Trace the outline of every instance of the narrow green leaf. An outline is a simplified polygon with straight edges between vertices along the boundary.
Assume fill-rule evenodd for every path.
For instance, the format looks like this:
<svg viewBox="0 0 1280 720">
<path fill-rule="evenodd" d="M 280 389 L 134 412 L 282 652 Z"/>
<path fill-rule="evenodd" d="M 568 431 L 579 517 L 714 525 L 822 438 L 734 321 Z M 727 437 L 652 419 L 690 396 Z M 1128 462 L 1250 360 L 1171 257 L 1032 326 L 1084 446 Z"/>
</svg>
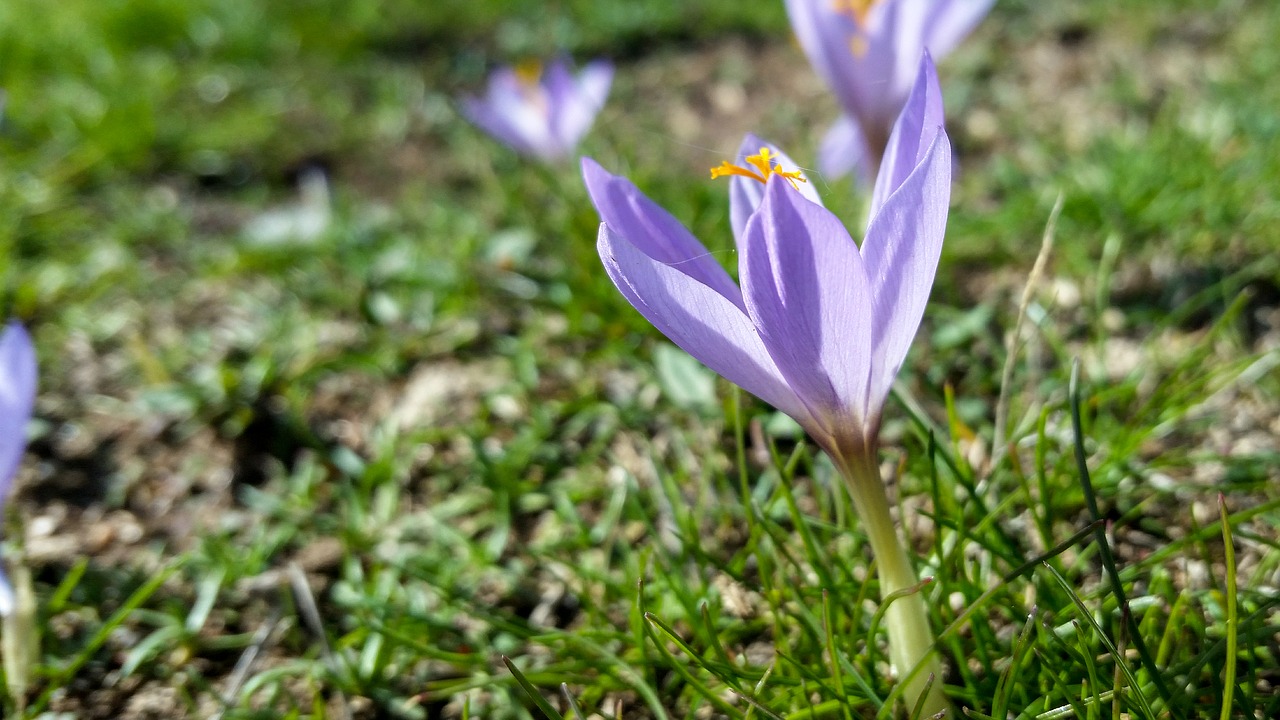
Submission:
<svg viewBox="0 0 1280 720">
<path fill-rule="evenodd" d="M 1072 589 L 1070 585 L 1051 565 L 1043 565 L 1052 575 L 1064 592 L 1068 594 L 1079 613 L 1088 623 L 1101 641 L 1107 648 L 1117 665 L 1125 675 L 1137 703 L 1147 718 L 1157 717 L 1147 699 L 1140 691 L 1140 684 L 1125 661 L 1123 656 L 1095 619 L 1076 592 Z M 1091 658 L 1091 654 L 1083 649 L 1086 659 Z M 1094 688 L 1102 688 L 1095 679 Z M 1082 643 L 1084 641 L 1083 634 L 1080 634 Z"/>
<path fill-rule="evenodd" d="M 733 717 L 739 718 L 743 717 L 743 712 L 726 701 L 717 693 L 692 674 L 686 666 L 672 655 L 653 628 L 658 628 L 668 638 L 675 642 L 677 646 L 688 653 L 687 646 L 677 637 L 659 620 L 650 613 L 645 613 L 646 631 L 654 645 L 667 662 L 668 666 L 674 671 L 696 692 L 720 711 Z"/>
<path fill-rule="evenodd" d="M 1100 526 L 1095 529 L 1096 546 L 1126 627 L 1130 630 L 1132 642 L 1145 668 L 1172 717 L 1180 719 L 1184 717 L 1181 707 L 1176 703 L 1153 656 L 1148 649 L 1132 612 L 1106 535 L 1105 528 Z M 1074 449 L 1080 483 L 1089 511 L 1095 523 L 1103 519 L 1091 481 L 1085 450 L 1080 395 L 1080 362 L 1077 357 L 1073 362 L 1068 389 Z M 1131 676 L 1129 680 L 1134 694 L 1141 695 L 1141 686 Z M 1140 703 L 1150 709 L 1146 699 L 1142 698 Z M 1123 657 L 1116 655 L 1117 662 L 1123 664 Z"/>
<path fill-rule="evenodd" d="M 586 720 L 587 716 L 578 705 L 576 698 L 572 695 L 566 683 L 561 683 L 561 693 L 570 709 L 574 714 L 573 720 Z"/>
<path fill-rule="evenodd" d="M 545 717 L 549 720 L 564 720 L 563 716 L 550 705 L 537 689 L 528 680 L 511 659 L 503 654 L 502 660 L 526 694 Z"/>
<path fill-rule="evenodd" d="M 122 625 L 131 614 L 151 597 L 184 563 L 186 559 L 181 559 L 154 576 L 131 594 L 128 598 L 86 642 L 77 656 L 53 674 L 47 688 L 32 705 L 30 711 L 33 716 L 42 712 L 52 698 L 53 694 L 63 687 L 84 665 L 88 663 L 116 629 Z"/>
<path fill-rule="evenodd" d="M 1238 643 L 1238 611 L 1236 565 L 1231 526 L 1226 508 L 1224 496 L 1220 493 L 1218 497 L 1218 501 L 1222 525 L 1226 572 L 1226 604 L 1227 622 L 1225 631 L 1226 649 L 1225 665 L 1223 679 L 1223 695 L 1220 720 L 1230 720 L 1236 683 Z"/>
<path fill-rule="evenodd" d="M 1012 704 L 1012 695 L 1019 686 L 1017 680 L 1022 661 L 1026 654 L 1027 642 L 1031 632 L 1035 626 L 1037 611 L 1035 607 L 1028 616 L 1023 629 L 1013 647 L 1013 656 L 1001 676 L 994 694 L 992 709 L 992 715 L 998 718 L 1006 716 Z"/>
</svg>

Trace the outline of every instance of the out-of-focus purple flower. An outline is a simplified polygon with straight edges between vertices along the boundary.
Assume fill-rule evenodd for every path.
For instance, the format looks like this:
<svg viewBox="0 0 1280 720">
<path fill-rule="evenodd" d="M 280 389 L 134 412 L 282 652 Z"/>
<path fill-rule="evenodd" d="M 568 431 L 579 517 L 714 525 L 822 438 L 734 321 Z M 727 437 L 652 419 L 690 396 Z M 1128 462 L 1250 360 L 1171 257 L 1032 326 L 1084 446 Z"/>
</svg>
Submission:
<svg viewBox="0 0 1280 720">
<path fill-rule="evenodd" d="M 12 483 L 26 446 L 26 428 L 32 413 L 36 389 L 37 372 L 35 353 L 29 336 L 21 325 L 12 321 L 0 337 L 0 517 L 3 516 L 4 505 L 11 491 Z M 0 615 L 7 615 L 13 608 L 13 594 L 6 577 L 0 569 Z"/>
<path fill-rule="evenodd" d="M 466 97 L 462 99 L 462 110 L 470 121 L 500 141 L 522 154 L 544 161 L 556 161 L 570 156 L 604 104 L 612 81 L 614 68 L 607 60 L 590 62 L 575 76 L 566 61 L 557 58 L 544 70 L 538 62 L 498 69 L 491 75 L 485 97 Z"/>
<path fill-rule="evenodd" d="M 609 275 L 625 297 L 665 335 L 710 368 L 795 418 L 837 461 L 850 453 L 863 454 L 874 448 L 882 407 L 922 316 L 940 255 L 950 193 L 950 145 L 942 126 L 941 97 L 931 62 L 925 57 L 909 101 L 894 132 L 873 197 L 871 223 L 859 248 L 841 222 L 821 205 L 802 175 L 768 163 L 784 156 L 750 136 L 743 148 L 763 148 L 751 161 L 754 168 L 732 173 L 731 216 L 740 256 L 740 288 L 707 250 L 674 218 L 625 179 L 610 174 L 589 158 L 582 162 L 588 191 L 603 220 L 597 246 Z"/>
<path fill-rule="evenodd" d="M 819 170 L 829 177 L 838 177 L 856 169 L 862 182 L 868 185 L 875 177 L 896 118 L 908 95 L 919 59 L 926 50 L 938 59 L 951 51 L 984 17 L 995 0 L 785 0 L 794 32 L 812 65 L 837 98 L 844 112 L 824 137 L 819 153 Z"/>
</svg>

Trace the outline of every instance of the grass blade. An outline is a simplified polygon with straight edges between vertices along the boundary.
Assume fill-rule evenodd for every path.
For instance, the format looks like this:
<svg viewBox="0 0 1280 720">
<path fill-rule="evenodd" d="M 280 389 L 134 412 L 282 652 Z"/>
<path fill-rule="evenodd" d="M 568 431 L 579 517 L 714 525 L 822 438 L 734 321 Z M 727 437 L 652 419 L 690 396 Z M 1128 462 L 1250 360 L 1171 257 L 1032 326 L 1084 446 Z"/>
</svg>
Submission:
<svg viewBox="0 0 1280 720">
<path fill-rule="evenodd" d="M 1222 531 L 1225 555 L 1226 576 L 1226 600 L 1227 626 L 1225 631 L 1226 651 L 1223 684 L 1223 696 L 1220 720 L 1230 720 L 1236 681 L 1238 642 L 1238 618 L 1235 555 L 1231 528 L 1223 495 L 1219 493 L 1218 502 L 1222 524 Z"/>
<path fill-rule="evenodd" d="M 575 697 L 570 692 L 567 683 L 561 683 L 560 690 L 569 708 L 574 714 L 574 720 L 585 720 L 587 716 L 578 705 Z"/>
<path fill-rule="evenodd" d="M 1139 706 L 1147 718 L 1155 718 L 1156 714 L 1141 691 L 1141 687 L 1136 677 L 1128 666 L 1119 650 L 1095 619 L 1078 595 L 1062 575 L 1051 566 L 1045 563 L 1044 567 L 1051 573 L 1062 589 L 1072 600 L 1081 616 L 1086 620 L 1110 653 L 1133 690 L 1133 694 Z M 1101 683 L 1095 682 L 1094 687 L 1101 693 Z M 1084 656 L 1088 659 L 1087 649 L 1081 649 L 1086 651 Z M 1081 636 L 1083 643 L 1083 632 Z"/>
<path fill-rule="evenodd" d="M 501 659 L 525 693 L 545 717 L 549 720 L 564 720 L 563 716 L 543 698 L 540 692 L 531 683 L 508 656 L 503 655 Z"/>
<path fill-rule="evenodd" d="M 1104 569 L 1107 574 L 1124 622 L 1129 629 L 1133 645 L 1171 716 L 1180 720 L 1184 717 L 1179 705 L 1175 702 L 1159 668 L 1148 649 L 1132 612 L 1103 526 L 1099 525 L 1095 530 L 1095 537 Z M 1076 461 L 1081 485 L 1089 512 L 1095 523 L 1102 519 L 1090 477 L 1084 445 L 1084 438 L 1080 405 L 1080 362 L 1077 357 L 1073 362 L 1069 383 L 1070 411 Z M 1129 680 L 1136 694 L 1140 687 L 1132 676 Z M 1117 662 L 1124 662 L 1121 657 L 1117 655 Z"/>
<path fill-rule="evenodd" d="M 77 656 L 53 675 L 46 689 L 32 706 L 31 711 L 32 715 L 36 715 L 43 711 L 57 690 L 65 685 L 88 662 L 107 641 L 113 631 L 125 623 L 131 614 L 152 596 L 182 566 L 182 561 L 173 564 L 156 574 L 147 582 L 131 594 L 116 612 L 94 633 Z"/>
</svg>

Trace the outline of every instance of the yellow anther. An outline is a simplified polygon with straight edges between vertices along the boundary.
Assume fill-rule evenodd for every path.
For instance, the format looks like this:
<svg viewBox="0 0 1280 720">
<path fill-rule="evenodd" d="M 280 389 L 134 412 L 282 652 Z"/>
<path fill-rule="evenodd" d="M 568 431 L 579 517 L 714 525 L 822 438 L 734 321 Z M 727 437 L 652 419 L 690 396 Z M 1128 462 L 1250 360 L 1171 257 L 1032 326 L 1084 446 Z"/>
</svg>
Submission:
<svg viewBox="0 0 1280 720">
<path fill-rule="evenodd" d="M 786 171 L 772 159 L 775 157 L 768 147 L 762 147 L 758 154 L 745 157 L 745 162 L 754 168 L 735 165 L 727 161 L 723 161 L 720 166 L 710 168 L 711 179 L 735 175 L 753 179 L 765 184 L 770 175 L 776 174 L 784 178 L 794 187 L 798 189 L 798 183 L 807 181 L 799 170 L 791 171 Z"/>
<path fill-rule="evenodd" d="M 861 25 L 864 25 L 871 10 L 879 0 L 832 0 L 832 10 L 837 13 L 846 15 L 852 18 Z"/>
<path fill-rule="evenodd" d="M 513 69 L 517 79 L 524 85 L 530 87 L 535 87 L 539 84 L 543 71 L 543 66 L 537 59 L 526 59 L 516 64 Z"/>
<path fill-rule="evenodd" d="M 550 111 L 550 104 L 547 91 L 541 84 L 544 67 L 537 59 L 527 59 L 519 62 L 512 68 L 518 85 L 518 91 L 531 106 L 546 116 Z"/>
</svg>

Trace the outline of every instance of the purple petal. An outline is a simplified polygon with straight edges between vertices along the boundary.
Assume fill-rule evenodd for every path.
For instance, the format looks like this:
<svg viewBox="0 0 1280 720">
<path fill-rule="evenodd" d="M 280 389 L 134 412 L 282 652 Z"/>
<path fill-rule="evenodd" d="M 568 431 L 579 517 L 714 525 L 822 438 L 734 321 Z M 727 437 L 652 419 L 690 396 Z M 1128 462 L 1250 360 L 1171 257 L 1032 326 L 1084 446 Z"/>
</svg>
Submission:
<svg viewBox="0 0 1280 720">
<path fill-rule="evenodd" d="M 746 222 L 763 200 L 765 185 L 758 181 L 740 176 L 730 176 L 730 209 L 731 223 L 735 242 L 741 252 Z M 801 167 L 775 145 L 765 141 L 752 133 L 748 133 L 741 144 L 733 162 L 749 168 L 744 158 L 760 153 L 761 148 L 767 147 L 776 158 L 778 164 L 786 171 L 797 170 Z M 804 197 L 822 206 L 822 202 L 812 182 L 797 183 L 799 190 Z"/>
<path fill-rule="evenodd" d="M 944 119 L 942 96 L 932 59 L 927 52 L 920 59 L 916 80 L 895 125 L 877 176 L 871 204 L 871 216 L 875 215 L 888 196 L 896 190 L 915 169 L 932 143 L 934 137 L 943 125 Z"/>
<path fill-rule="evenodd" d="M 509 116 L 501 112 L 485 101 L 472 97 L 466 97 L 461 100 L 461 108 L 464 115 L 468 120 L 485 132 L 502 143 L 522 154 L 532 156 L 538 156 L 538 151 L 532 146 L 526 129 L 509 121 Z"/>
<path fill-rule="evenodd" d="M 895 0 L 882 1 L 872 7 L 862 26 L 846 13 L 837 12 L 829 0 L 785 0 L 793 29 L 810 62 L 840 103 L 846 115 L 856 120 L 863 139 L 865 151 L 859 159 L 869 171 L 865 176 L 873 177 L 893 122 L 907 88 L 896 76 L 901 7 L 902 3 Z M 824 152 L 824 158 L 833 157 Z"/>
<path fill-rule="evenodd" d="M 863 35 L 865 51 L 858 57 L 859 72 L 871 74 L 864 84 L 861 110 L 857 115 L 877 164 L 894 122 L 914 76 L 915 63 L 923 48 L 923 38 L 920 34 L 919 11 L 922 5 L 932 0 L 882 0 L 871 7 Z M 903 56 L 910 58 L 904 69 Z"/>
<path fill-rule="evenodd" d="M 862 133 L 855 120 L 851 116 L 842 114 L 823 137 L 819 150 L 818 168 L 826 180 L 835 180 L 856 169 L 859 174 L 859 181 L 869 186 L 874 169 L 866 168 L 868 152 Z"/>
<path fill-rule="evenodd" d="M 828 86 L 847 113 L 864 121 L 877 115 L 876 106 L 883 102 L 884 91 L 883 83 L 892 58 L 883 56 L 883 44 L 874 32 L 868 33 L 850 17 L 833 9 L 829 0 L 786 0 L 787 11 L 796 37 L 815 70 Z M 851 43 L 855 35 L 866 41 L 867 53 L 854 54 Z M 881 12 L 878 5 L 872 14 Z"/>
<path fill-rule="evenodd" d="M 930 293 L 941 251 L 950 197 L 951 167 L 951 147 L 945 132 L 939 128 L 922 161 L 872 218 L 861 250 L 874 304 L 874 326 L 872 360 L 872 383 L 869 394 L 869 405 L 874 415 L 882 407 L 918 327 Z"/>
<path fill-rule="evenodd" d="M 819 423 L 820 430 L 836 438 L 861 438 L 871 360 L 871 303 L 863 264 L 856 245 L 837 217 L 805 199 L 780 178 L 770 178 L 762 205 L 748 224 L 742 270 L 743 291 L 747 309 L 767 350 L 786 380 Z"/>
<path fill-rule="evenodd" d="M 10 322 L 0 339 L 0 510 L 1 512 L 26 446 L 26 427 L 31 417 L 36 390 L 37 372 L 35 352 L 29 336 L 20 323 Z"/>
<path fill-rule="evenodd" d="M 917 74 L 919 57 L 927 50 L 934 58 L 940 59 L 950 52 L 976 25 L 989 10 L 994 0 L 889 0 L 897 7 L 900 16 L 895 39 L 896 59 L 893 74 L 898 101 L 905 97 Z"/>
<path fill-rule="evenodd" d="M 548 74 L 547 82 L 554 112 L 553 118 L 554 132 L 566 152 L 575 147 L 590 128 L 596 116 L 602 108 L 607 98 L 614 71 L 612 64 L 605 61 L 595 61 L 585 66 L 576 78 L 572 77 L 563 63 L 558 63 L 559 70 Z"/>
<path fill-rule="evenodd" d="M 696 238 L 676 219 L 646 196 L 626 178 L 610 174 L 591 158 L 582 158 L 583 177 L 589 194 L 603 222 L 637 249 L 654 260 L 675 267 L 681 272 L 718 293 L 738 308 L 743 308 L 741 292 L 725 270 Z"/>
<path fill-rule="evenodd" d="M 940 58 L 951 52 L 977 25 L 986 15 L 994 4 L 994 0 L 934 0 L 923 33 L 924 41 L 927 48 L 934 56 Z"/>
<path fill-rule="evenodd" d="M 520 153 L 544 160 L 555 160 L 568 153 L 551 130 L 551 96 L 542 85 L 531 86 L 521 81 L 511 68 L 500 68 L 491 75 L 487 91 L 483 99 L 465 97 L 462 102 L 463 113 L 476 125 Z"/>
<path fill-rule="evenodd" d="M 606 223 L 602 223 L 597 244 L 598 252 L 611 279 L 627 300 L 666 337 L 718 374 L 802 422 L 810 421 L 804 406 L 782 377 L 747 316 L 740 307 L 676 267 L 659 262 L 618 234 Z"/>
<path fill-rule="evenodd" d="M 539 83 L 548 94 L 552 106 L 557 107 L 573 98 L 576 93 L 576 82 L 569 64 L 562 58 L 557 58 L 546 65 L 542 72 Z"/>
<path fill-rule="evenodd" d="M 0 617 L 8 617 L 13 611 L 16 604 L 15 594 L 7 577 L 2 568 L 0 568 Z"/>
<path fill-rule="evenodd" d="M 849 57 L 846 38 L 853 27 L 853 22 L 830 11 L 829 4 L 820 0 L 784 0 L 791 25 L 796 38 L 816 72 L 845 107 L 856 103 L 848 94 L 848 87 L 854 80 L 849 74 Z"/>
<path fill-rule="evenodd" d="M 581 96 L 592 99 L 596 105 L 602 106 L 607 98 L 615 71 L 614 65 L 606 60 L 598 60 L 587 63 L 580 71 L 577 80 L 579 91 Z"/>
<path fill-rule="evenodd" d="M 821 76 L 862 135 L 864 152 L 857 161 L 873 180 L 891 130 L 916 77 L 919 58 L 926 49 L 938 59 L 950 51 L 969 33 L 989 10 L 995 0 L 881 0 L 873 5 L 860 25 L 847 14 L 836 11 L 830 0 L 785 0 L 788 14 L 797 37 L 816 72 Z M 854 144 L 849 126 L 841 124 L 824 140 L 821 170 L 833 178 L 844 174 L 853 164 L 847 149 Z"/>
</svg>

